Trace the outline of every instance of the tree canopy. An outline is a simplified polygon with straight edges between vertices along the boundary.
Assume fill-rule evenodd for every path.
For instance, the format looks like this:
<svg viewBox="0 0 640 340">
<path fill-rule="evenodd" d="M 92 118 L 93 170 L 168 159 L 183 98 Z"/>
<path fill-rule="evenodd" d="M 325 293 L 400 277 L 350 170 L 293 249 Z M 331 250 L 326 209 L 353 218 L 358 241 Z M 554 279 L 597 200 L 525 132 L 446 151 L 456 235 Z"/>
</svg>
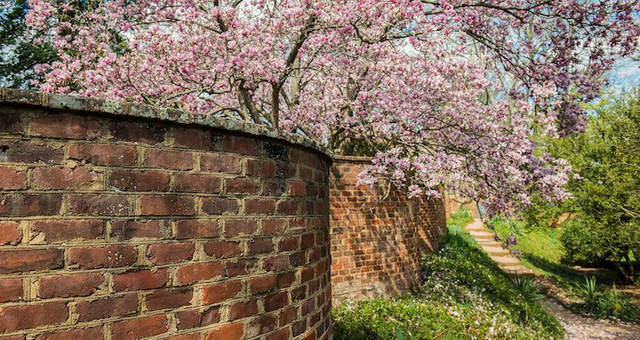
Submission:
<svg viewBox="0 0 640 340">
<path fill-rule="evenodd" d="M 564 186 L 572 171 L 563 160 L 534 153 L 533 127 L 550 136 L 565 135 L 584 127 L 584 113 L 578 104 L 595 98 L 603 82 L 603 76 L 616 58 L 634 53 L 639 30 L 635 17 L 639 8 L 638 1 L 578 0 L 549 1 L 401 0 L 135 0 L 30 0 L 26 21 L 35 42 L 54 46 L 58 60 L 37 66 L 45 80 L 35 83 L 41 90 L 137 101 L 266 125 L 275 129 L 307 134 L 339 152 L 369 148 L 375 156 L 371 166 L 360 175 L 362 183 L 374 183 L 382 177 L 413 195 L 439 195 L 438 186 L 447 185 L 485 203 L 492 212 L 527 204 L 533 191 L 550 202 L 568 197 Z"/>
</svg>

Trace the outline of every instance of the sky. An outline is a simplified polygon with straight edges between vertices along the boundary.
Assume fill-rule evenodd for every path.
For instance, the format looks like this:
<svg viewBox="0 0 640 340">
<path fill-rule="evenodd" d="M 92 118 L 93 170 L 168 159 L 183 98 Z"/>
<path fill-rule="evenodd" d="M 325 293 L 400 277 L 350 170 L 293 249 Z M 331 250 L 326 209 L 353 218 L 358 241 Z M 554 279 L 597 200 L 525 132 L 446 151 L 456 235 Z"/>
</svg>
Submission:
<svg viewBox="0 0 640 340">
<path fill-rule="evenodd" d="M 630 58 L 625 58 L 615 62 L 612 70 L 608 72 L 607 77 L 610 83 L 608 87 L 615 92 L 622 92 L 640 86 L 640 61 L 635 61 Z"/>
</svg>

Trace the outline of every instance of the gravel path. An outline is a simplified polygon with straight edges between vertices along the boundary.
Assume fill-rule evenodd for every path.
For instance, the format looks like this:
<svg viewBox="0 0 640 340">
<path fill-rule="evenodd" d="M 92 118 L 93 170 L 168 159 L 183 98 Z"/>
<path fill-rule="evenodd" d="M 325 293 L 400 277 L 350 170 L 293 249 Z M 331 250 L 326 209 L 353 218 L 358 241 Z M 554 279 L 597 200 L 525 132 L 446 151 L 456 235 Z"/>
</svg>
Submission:
<svg viewBox="0 0 640 340">
<path fill-rule="evenodd" d="M 549 312 L 556 316 L 563 326 L 566 333 L 566 339 L 573 340 L 580 340 L 621 339 L 640 339 L 640 325 L 626 323 L 618 321 L 602 320 L 595 319 L 572 313 L 553 299 L 547 298 L 542 302 Z"/>
</svg>

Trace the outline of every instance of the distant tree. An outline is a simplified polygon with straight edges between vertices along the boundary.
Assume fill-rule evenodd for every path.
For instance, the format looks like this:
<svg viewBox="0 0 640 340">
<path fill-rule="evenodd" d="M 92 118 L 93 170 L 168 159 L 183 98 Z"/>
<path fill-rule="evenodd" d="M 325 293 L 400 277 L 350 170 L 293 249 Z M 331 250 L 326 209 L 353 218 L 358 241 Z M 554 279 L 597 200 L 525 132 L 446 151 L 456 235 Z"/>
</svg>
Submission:
<svg viewBox="0 0 640 340">
<path fill-rule="evenodd" d="M 21 88 L 25 89 L 36 88 L 33 82 L 43 80 L 43 75 L 36 73 L 34 69 L 37 64 L 49 64 L 57 59 L 57 53 L 49 44 L 34 44 L 28 32 L 25 22 L 25 17 L 28 11 L 28 4 L 27 0 L 17 0 L 9 2 L 5 2 L 5 6 L 0 7 L 0 52 L 0 86 L 14 88 Z"/>
<path fill-rule="evenodd" d="M 567 224 L 562 239 L 566 252 L 565 260 L 574 264 L 593 266 L 614 266 L 628 280 L 633 280 L 640 253 L 640 92 L 637 91 L 625 97 L 598 105 L 594 116 L 590 120 L 583 134 L 578 134 L 556 141 L 552 147 L 552 154 L 567 159 L 580 178 L 572 179 L 568 187 L 574 198 L 564 205 L 562 209 L 552 208 L 553 211 L 571 211 L 575 217 Z"/>
</svg>

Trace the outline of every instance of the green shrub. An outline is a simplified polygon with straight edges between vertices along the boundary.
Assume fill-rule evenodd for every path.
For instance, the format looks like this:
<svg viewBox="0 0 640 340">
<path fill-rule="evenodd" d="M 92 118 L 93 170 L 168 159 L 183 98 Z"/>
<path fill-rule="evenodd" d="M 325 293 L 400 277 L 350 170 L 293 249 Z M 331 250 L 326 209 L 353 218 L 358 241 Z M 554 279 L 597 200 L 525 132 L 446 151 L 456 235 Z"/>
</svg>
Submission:
<svg viewBox="0 0 640 340">
<path fill-rule="evenodd" d="M 567 230 L 562 239 L 567 255 L 564 260 L 571 264 L 587 266 L 604 266 L 615 267 L 626 281 L 633 281 L 637 264 L 634 254 L 640 254 L 640 90 L 616 100 L 610 101 L 603 100 L 594 107 L 595 113 L 590 119 L 584 133 L 576 134 L 555 140 L 539 140 L 539 152 L 547 152 L 554 156 L 566 159 L 579 176 L 570 180 L 568 188 L 574 198 L 560 205 L 552 206 L 542 204 L 534 199 L 534 204 L 524 216 L 532 226 L 546 225 L 551 217 L 570 211 L 576 220 L 567 224 Z"/>
<path fill-rule="evenodd" d="M 583 302 L 574 304 L 573 308 L 579 311 L 587 313 L 600 318 L 607 317 L 636 322 L 640 320 L 640 310 L 631 303 L 628 298 L 621 296 L 618 292 L 614 283 L 612 290 L 602 290 L 597 284 L 595 276 L 591 277 L 585 277 L 585 282 L 574 289 L 577 295 Z"/>
<path fill-rule="evenodd" d="M 560 339 L 564 336 L 562 328 L 555 318 L 547 314 L 533 296 L 534 285 L 519 290 L 508 276 L 501 271 L 462 229 L 462 225 L 450 226 L 448 235 L 442 238 L 440 252 L 427 255 L 423 260 L 423 283 L 419 292 L 413 295 L 394 299 L 378 299 L 347 303 L 334 309 L 335 338 L 353 340 L 398 339 L 398 328 L 406 339 Z"/>
</svg>

